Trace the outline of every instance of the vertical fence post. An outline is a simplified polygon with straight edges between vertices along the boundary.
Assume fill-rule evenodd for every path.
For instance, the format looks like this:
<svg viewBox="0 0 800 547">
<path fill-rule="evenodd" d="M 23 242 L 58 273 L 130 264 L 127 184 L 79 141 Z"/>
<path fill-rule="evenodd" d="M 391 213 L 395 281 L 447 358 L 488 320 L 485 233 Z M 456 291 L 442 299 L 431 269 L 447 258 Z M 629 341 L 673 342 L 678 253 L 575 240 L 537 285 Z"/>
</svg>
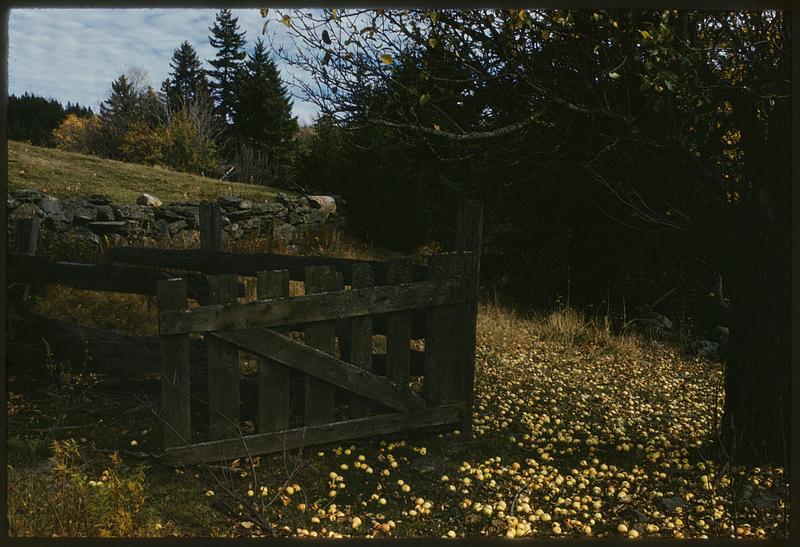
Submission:
<svg viewBox="0 0 800 547">
<path fill-rule="evenodd" d="M 452 304 L 428 309 L 426 313 L 425 366 L 424 393 L 430 404 L 437 405 L 460 398 L 462 388 L 457 371 L 463 364 L 468 340 L 467 325 L 464 316 L 464 304 Z M 429 280 L 442 281 L 465 276 L 465 256 L 460 253 L 443 253 L 430 256 L 429 262 Z"/>
<path fill-rule="evenodd" d="M 14 238 L 12 252 L 18 254 L 35 255 L 37 250 L 41 221 L 39 217 L 31 217 L 27 218 L 16 218 L 14 221 Z M 19 296 L 23 301 L 28 298 L 30 291 L 30 285 L 22 285 Z"/>
<path fill-rule="evenodd" d="M 238 435 L 240 414 L 238 348 L 227 342 L 208 336 L 206 340 L 207 348 L 208 370 L 209 433 L 211 438 L 217 439 Z M 224 304 L 236 302 L 238 289 L 237 277 L 231 273 L 212 276 L 208 276 L 209 293 L 208 304 Z"/>
<path fill-rule="evenodd" d="M 477 311 L 481 250 L 483 227 L 483 203 L 475 199 L 459 202 L 457 217 L 456 250 L 460 252 L 471 252 L 471 257 L 467 265 L 468 269 L 468 277 L 472 279 L 474 284 L 468 307 L 469 350 L 462 374 L 462 394 L 465 398 L 467 403 L 467 410 L 466 417 L 462 424 L 462 432 L 468 439 L 472 435 L 472 420 L 474 393 L 475 356 Z"/>
<path fill-rule="evenodd" d="M 312 425 L 333 422 L 335 409 L 335 389 L 333 385 L 313 377 L 305 376 L 305 425 Z M 336 333 L 336 320 L 308 323 L 305 328 L 305 344 L 332 355 L 335 353 Z M 336 269 L 331 266 L 310 266 L 306 268 L 305 285 L 305 294 L 331 292 L 337 290 L 337 280 Z"/>
<path fill-rule="evenodd" d="M 211 202 L 205 201 L 201 201 L 199 212 L 200 233 L 201 250 L 218 251 L 222 250 L 222 226 L 220 204 L 216 201 Z"/>
<path fill-rule="evenodd" d="M 289 425 L 290 401 L 290 371 L 288 367 L 267 358 L 258 357 L 258 395 L 257 418 L 259 432 L 277 431 L 288 429 Z M 266 271 L 258 272 L 257 297 L 261 300 L 289 296 L 289 273 L 286 269 L 281 271 Z"/>
<path fill-rule="evenodd" d="M 373 331 L 372 316 L 364 316 L 354 317 L 349 320 L 349 345 L 351 363 L 372 373 L 372 356 L 373 344 L 372 339 Z M 351 285 L 352 289 L 368 288 L 374 285 L 374 277 L 371 265 L 364 263 L 352 265 L 352 272 Z M 370 401 L 355 394 L 351 394 L 350 400 L 351 418 L 365 417 L 369 415 L 373 406 Z"/>
<path fill-rule="evenodd" d="M 14 241 L 13 252 L 18 254 L 35 255 L 37 248 L 41 222 L 41 218 L 36 217 L 30 218 L 16 218 L 14 221 Z"/>
<path fill-rule="evenodd" d="M 388 379 L 407 387 L 410 377 L 410 343 L 411 313 L 407 311 L 400 311 L 387 314 L 386 320 L 387 372 Z M 387 282 L 391 285 L 410 283 L 412 279 L 412 263 L 408 260 L 397 260 L 387 263 Z"/>
<path fill-rule="evenodd" d="M 159 335 L 161 367 L 161 404 L 163 424 L 164 448 L 182 446 L 191 442 L 190 379 L 189 338 L 187 333 L 177 335 Z M 187 283 L 185 279 L 170 279 L 157 282 L 158 310 L 159 314 L 164 311 L 184 310 L 187 306 Z"/>
</svg>

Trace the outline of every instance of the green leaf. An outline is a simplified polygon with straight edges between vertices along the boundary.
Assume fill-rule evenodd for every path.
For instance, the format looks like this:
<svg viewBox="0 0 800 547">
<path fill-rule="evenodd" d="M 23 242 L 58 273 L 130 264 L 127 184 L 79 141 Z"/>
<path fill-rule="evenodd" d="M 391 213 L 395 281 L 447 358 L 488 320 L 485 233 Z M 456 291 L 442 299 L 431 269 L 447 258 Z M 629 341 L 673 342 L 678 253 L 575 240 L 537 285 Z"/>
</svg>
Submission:
<svg viewBox="0 0 800 547">
<path fill-rule="evenodd" d="M 430 48 L 435 48 L 438 42 L 437 41 L 435 38 L 431 38 L 428 40 L 428 44 Z"/>
<path fill-rule="evenodd" d="M 608 74 L 611 79 L 616 79 L 620 77 L 620 76 L 621 75 L 616 72 L 609 72 Z"/>
<path fill-rule="evenodd" d="M 281 23 L 290 28 L 291 26 L 291 17 L 288 15 L 283 15 L 282 20 L 281 18 Z"/>
<path fill-rule="evenodd" d="M 393 64 L 393 59 L 392 55 L 388 54 L 384 54 L 379 57 L 380 61 L 384 64 L 391 65 Z"/>
<path fill-rule="evenodd" d="M 675 90 L 675 84 L 673 81 L 669 80 L 665 80 L 664 82 L 666 87 L 672 92 Z"/>
<path fill-rule="evenodd" d="M 639 30 L 639 32 L 645 40 L 646 39 L 650 39 L 652 38 L 651 34 L 647 31 Z"/>
<path fill-rule="evenodd" d="M 429 102 L 430 98 L 430 94 L 424 94 L 420 96 L 419 101 L 420 106 L 423 106 Z"/>
</svg>

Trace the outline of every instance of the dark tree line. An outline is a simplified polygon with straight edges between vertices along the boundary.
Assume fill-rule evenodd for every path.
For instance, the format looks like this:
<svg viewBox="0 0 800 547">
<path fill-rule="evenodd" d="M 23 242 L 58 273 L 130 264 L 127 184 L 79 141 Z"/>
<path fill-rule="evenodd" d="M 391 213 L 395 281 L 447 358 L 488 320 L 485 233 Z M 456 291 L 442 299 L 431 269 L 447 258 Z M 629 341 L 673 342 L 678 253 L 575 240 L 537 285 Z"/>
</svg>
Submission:
<svg viewBox="0 0 800 547">
<path fill-rule="evenodd" d="M 25 92 L 22 96 L 11 95 L 8 97 L 7 120 L 7 134 L 9 139 L 29 142 L 34 145 L 51 145 L 51 133 L 70 113 L 80 117 L 88 117 L 93 114 L 91 108 L 85 107 L 69 102 L 65 106 L 55 99 L 49 99 Z"/>
<path fill-rule="evenodd" d="M 277 17 L 288 24 L 297 54 L 283 54 L 285 61 L 312 76 L 302 91 L 323 113 L 309 147 L 304 183 L 345 196 L 354 225 L 376 240 L 409 249 L 429 239 L 447 241 L 456 202 L 465 195 L 481 198 L 487 204 L 485 285 L 505 288 L 516 298 L 541 307 L 569 297 L 571 305 L 617 310 L 623 318 L 651 305 L 695 330 L 714 315 L 731 329 L 726 378 L 725 443 L 737 456 L 783 462 L 788 455 L 790 362 L 789 339 L 791 20 L 785 12 L 735 12 L 528 10 L 347 10 L 316 12 L 295 10 Z M 721 274 L 730 306 L 727 317 L 714 311 L 716 281 Z"/>
</svg>

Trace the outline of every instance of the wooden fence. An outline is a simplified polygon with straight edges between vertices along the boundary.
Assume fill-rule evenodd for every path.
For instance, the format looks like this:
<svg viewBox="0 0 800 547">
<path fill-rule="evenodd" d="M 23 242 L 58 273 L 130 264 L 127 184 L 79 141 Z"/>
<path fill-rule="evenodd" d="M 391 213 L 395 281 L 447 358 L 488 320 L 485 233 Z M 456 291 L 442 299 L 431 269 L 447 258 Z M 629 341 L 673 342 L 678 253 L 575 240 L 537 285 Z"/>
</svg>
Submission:
<svg viewBox="0 0 800 547">
<path fill-rule="evenodd" d="M 18 253 L 12 255 L 12 278 L 30 284 L 31 291 L 53 282 L 86 289 L 157 294 L 165 450 L 172 463 L 221 460 L 343 440 L 452 424 L 469 436 L 471 429 L 476 314 L 482 216 L 481 202 L 471 201 L 459 205 L 456 252 L 430 256 L 426 263 L 366 261 L 326 257 L 226 253 L 219 250 L 219 234 L 202 226 L 215 226 L 213 207 L 201 209 L 201 249 L 181 251 L 126 247 L 109 249 L 106 264 L 49 263 L 45 258 Z M 239 351 L 257 356 L 256 434 L 241 435 Z M 196 373 L 198 354 L 206 360 L 207 394 L 191 390 L 190 370 Z M 290 400 L 290 378 L 300 375 L 303 386 L 297 411 L 290 422 L 290 410 L 299 402 Z M 257 277 L 257 298 L 247 301 L 240 276 Z M 202 432 L 191 416 L 202 406 L 208 413 L 208 430 Z M 301 295 L 289 296 L 290 281 L 302 287 Z M 375 351 L 376 335 L 383 335 L 384 351 Z M 189 308 L 189 297 L 201 305 Z"/>
</svg>

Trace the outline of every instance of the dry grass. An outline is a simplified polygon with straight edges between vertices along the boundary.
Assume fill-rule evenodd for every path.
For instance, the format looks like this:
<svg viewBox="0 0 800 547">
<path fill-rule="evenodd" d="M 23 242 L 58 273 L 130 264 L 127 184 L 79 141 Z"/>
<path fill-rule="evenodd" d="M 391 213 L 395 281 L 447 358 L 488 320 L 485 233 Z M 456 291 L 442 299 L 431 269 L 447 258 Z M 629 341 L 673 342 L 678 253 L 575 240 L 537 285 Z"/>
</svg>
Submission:
<svg viewBox="0 0 800 547">
<path fill-rule="evenodd" d="M 489 342 L 498 349 L 516 347 L 531 340 L 545 341 L 559 344 L 567 348 L 579 347 L 595 351 L 617 351 L 632 355 L 639 355 L 647 344 L 641 337 L 634 333 L 614 334 L 611 330 L 607 321 L 588 319 L 580 312 L 571 308 L 564 308 L 547 314 L 537 313 L 524 314 L 511 307 L 491 302 L 485 301 L 479 306 L 478 327 L 479 342 Z"/>
<path fill-rule="evenodd" d="M 162 168 L 122 162 L 48 148 L 34 146 L 14 141 L 8 141 L 8 189 L 32 188 L 41 190 L 55 197 L 66 197 L 74 195 L 105 194 L 120 203 L 132 203 L 143 191 L 155 195 L 166 202 L 208 199 L 213 199 L 220 195 L 231 195 L 256 201 L 263 201 L 273 198 L 279 190 L 270 187 L 228 182 Z"/>
</svg>

